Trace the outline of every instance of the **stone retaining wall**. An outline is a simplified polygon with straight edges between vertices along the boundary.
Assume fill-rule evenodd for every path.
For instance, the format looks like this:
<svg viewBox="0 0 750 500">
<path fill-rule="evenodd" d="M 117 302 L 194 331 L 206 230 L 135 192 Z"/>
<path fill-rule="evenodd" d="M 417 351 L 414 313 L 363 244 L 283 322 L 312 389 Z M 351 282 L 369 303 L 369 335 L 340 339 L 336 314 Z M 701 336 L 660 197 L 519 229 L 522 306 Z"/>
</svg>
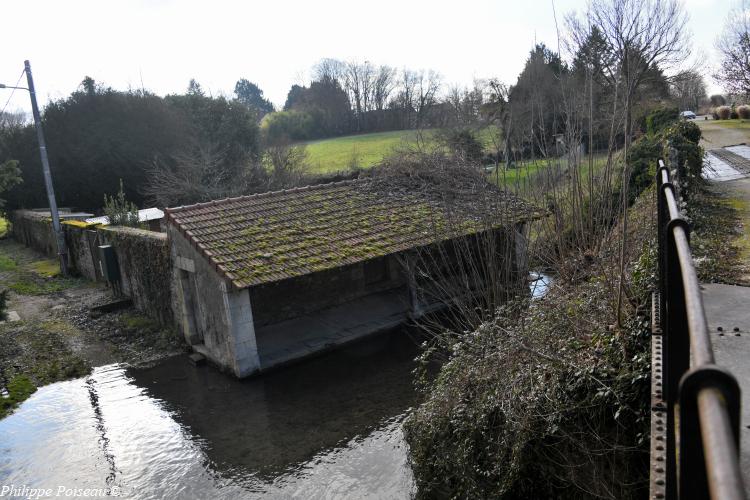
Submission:
<svg viewBox="0 0 750 500">
<path fill-rule="evenodd" d="M 131 298 L 136 308 L 148 316 L 166 325 L 174 324 L 173 303 L 173 285 L 170 253 L 166 234 L 133 228 L 105 226 L 70 220 L 62 222 L 68 252 L 68 262 L 72 272 L 93 281 L 103 281 L 98 249 L 99 245 L 110 245 L 114 247 L 120 269 L 121 281 L 116 286 L 116 291 Z M 48 215 L 26 210 L 20 210 L 11 213 L 12 235 L 16 240 L 52 258 L 57 257 L 57 246 L 51 220 Z"/>
</svg>

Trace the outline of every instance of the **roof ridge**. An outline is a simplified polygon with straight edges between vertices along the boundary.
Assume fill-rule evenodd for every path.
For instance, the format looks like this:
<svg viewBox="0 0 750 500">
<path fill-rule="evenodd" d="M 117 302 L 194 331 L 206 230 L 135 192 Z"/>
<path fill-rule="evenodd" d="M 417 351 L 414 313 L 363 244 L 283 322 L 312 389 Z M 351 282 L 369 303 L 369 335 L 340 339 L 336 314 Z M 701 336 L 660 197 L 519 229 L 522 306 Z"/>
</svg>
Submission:
<svg viewBox="0 0 750 500">
<path fill-rule="evenodd" d="M 273 191 L 269 191 L 247 195 L 232 197 L 187 205 L 183 205 L 164 209 L 165 213 L 171 214 L 187 210 L 191 210 L 208 206 L 222 205 L 228 203 L 240 200 L 256 199 L 270 197 L 275 195 L 321 189 L 343 185 L 353 184 L 362 180 L 357 178 L 330 182 L 329 183 L 313 184 L 284 189 Z"/>
</svg>

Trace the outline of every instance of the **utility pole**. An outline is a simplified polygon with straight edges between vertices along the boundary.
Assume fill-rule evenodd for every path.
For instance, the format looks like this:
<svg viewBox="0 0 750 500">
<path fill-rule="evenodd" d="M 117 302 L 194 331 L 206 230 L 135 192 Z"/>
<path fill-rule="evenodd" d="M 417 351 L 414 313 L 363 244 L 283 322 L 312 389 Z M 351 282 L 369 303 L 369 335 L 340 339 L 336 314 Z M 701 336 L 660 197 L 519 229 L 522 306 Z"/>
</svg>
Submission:
<svg viewBox="0 0 750 500">
<path fill-rule="evenodd" d="M 56 235 L 58 252 L 60 263 L 60 268 L 63 276 L 68 276 L 67 251 L 64 234 L 61 227 L 51 174 L 41 120 L 36 98 L 33 79 L 29 61 L 24 62 L 34 121 L 37 134 L 46 190 L 53 224 L 53 228 Z"/>
</svg>

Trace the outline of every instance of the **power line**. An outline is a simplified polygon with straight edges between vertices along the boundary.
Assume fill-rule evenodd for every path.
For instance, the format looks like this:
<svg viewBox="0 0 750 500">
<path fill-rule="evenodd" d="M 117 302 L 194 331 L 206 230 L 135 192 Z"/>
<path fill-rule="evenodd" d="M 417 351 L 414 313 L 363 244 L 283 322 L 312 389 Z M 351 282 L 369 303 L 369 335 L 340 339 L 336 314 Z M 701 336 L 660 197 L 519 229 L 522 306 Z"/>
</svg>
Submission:
<svg viewBox="0 0 750 500">
<path fill-rule="evenodd" d="M 19 85 L 21 80 L 23 77 L 25 73 L 25 69 L 23 69 L 19 77 L 10 95 L 3 108 L 0 112 L 0 117 L 4 114 L 6 109 Z"/>
</svg>

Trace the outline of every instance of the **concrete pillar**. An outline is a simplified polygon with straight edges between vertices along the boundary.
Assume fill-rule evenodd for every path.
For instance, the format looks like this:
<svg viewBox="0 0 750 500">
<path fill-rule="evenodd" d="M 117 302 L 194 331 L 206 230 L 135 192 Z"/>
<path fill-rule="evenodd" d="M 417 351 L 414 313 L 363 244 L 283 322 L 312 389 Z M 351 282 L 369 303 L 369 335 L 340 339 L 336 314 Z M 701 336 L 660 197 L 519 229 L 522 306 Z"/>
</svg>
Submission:
<svg viewBox="0 0 750 500">
<path fill-rule="evenodd" d="M 409 317 L 412 319 L 419 319 L 424 313 L 421 303 L 419 299 L 418 286 L 416 279 L 416 264 L 413 257 L 407 253 L 403 257 L 403 266 L 406 276 L 407 288 L 409 296 Z"/>
<path fill-rule="evenodd" d="M 226 283 L 222 281 L 221 290 L 224 301 L 228 331 L 228 338 L 232 352 L 232 369 L 237 377 L 242 378 L 260 370 L 260 361 L 248 288 L 237 291 L 228 288 Z"/>
</svg>

